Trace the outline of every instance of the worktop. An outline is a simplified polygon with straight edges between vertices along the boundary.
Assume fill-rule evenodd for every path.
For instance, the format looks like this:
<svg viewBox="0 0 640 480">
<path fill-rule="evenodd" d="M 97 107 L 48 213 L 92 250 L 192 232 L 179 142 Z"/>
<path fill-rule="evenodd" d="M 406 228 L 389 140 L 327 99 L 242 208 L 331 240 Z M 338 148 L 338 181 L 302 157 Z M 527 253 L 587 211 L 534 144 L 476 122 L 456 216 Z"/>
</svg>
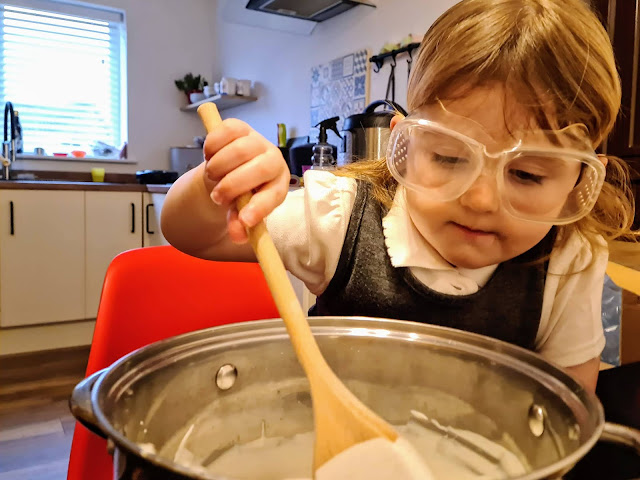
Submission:
<svg viewBox="0 0 640 480">
<path fill-rule="evenodd" d="M 172 184 L 140 184 L 134 173 L 125 173 L 105 172 L 104 182 L 92 182 L 91 172 L 77 172 L 30 170 L 12 170 L 10 180 L 0 180 L 0 190 L 65 190 L 88 191 L 135 192 L 165 194 Z"/>
<path fill-rule="evenodd" d="M 146 185 L 135 183 L 98 182 L 70 181 L 59 181 L 15 180 L 10 180 L 8 181 L 0 181 L 0 190 L 5 189 L 30 190 L 72 190 L 95 191 L 111 191 L 134 192 L 167 193 L 171 185 L 170 184 L 158 185 Z"/>
</svg>

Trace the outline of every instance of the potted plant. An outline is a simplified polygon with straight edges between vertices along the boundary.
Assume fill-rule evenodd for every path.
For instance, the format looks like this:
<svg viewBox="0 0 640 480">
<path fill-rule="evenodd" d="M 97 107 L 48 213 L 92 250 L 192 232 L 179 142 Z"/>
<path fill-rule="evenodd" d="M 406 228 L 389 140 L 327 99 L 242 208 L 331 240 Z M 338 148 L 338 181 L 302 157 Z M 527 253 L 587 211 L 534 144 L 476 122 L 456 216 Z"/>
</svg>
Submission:
<svg viewBox="0 0 640 480">
<path fill-rule="evenodd" d="M 192 73 L 188 73 L 181 79 L 175 80 L 175 84 L 178 89 L 186 94 L 188 103 L 192 103 L 204 99 L 203 88 L 209 84 L 201 75 L 194 76 Z"/>
</svg>

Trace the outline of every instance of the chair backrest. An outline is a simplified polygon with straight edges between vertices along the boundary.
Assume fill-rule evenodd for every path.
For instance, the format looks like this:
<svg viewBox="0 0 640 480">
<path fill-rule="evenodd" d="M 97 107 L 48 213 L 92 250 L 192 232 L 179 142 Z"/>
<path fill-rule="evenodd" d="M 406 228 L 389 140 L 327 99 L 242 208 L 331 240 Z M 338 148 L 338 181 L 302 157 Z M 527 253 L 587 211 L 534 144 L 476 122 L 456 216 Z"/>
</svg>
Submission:
<svg viewBox="0 0 640 480">
<path fill-rule="evenodd" d="M 278 313 L 258 263 L 215 262 L 198 259 L 184 254 L 169 245 L 131 250 L 117 255 L 108 267 L 103 287 L 86 375 L 91 374 L 110 365 L 116 360 L 136 349 L 162 339 L 195 330 L 234 322 L 279 317 Z M 106 442 L 77 423 L 73 439 L 67 480 L 108 480 L 113 479 L 111 457 L 107 454 Z"/>
</svg>

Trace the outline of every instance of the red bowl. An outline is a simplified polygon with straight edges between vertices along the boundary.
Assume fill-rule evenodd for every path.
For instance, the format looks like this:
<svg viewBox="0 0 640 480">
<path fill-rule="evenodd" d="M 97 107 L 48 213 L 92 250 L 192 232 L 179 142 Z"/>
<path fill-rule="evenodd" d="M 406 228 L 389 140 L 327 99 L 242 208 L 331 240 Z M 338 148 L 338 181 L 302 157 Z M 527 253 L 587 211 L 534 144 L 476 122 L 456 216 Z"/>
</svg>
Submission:
<svg viewBox="0 0 640 480">
<path fill-rule="evenodd" d="M 85 151 L 75 150 L 73 151 L 71 151 L 71 153 L 74 157 L 78 158 L 82 158 L 86 156 L 86 152 Z"/>
<path fill-rule="evenodd" d="M 66 153 L 53 153 L 53 156 L 58 157 L 66 157 L 69 155 Z"/>
</svg>

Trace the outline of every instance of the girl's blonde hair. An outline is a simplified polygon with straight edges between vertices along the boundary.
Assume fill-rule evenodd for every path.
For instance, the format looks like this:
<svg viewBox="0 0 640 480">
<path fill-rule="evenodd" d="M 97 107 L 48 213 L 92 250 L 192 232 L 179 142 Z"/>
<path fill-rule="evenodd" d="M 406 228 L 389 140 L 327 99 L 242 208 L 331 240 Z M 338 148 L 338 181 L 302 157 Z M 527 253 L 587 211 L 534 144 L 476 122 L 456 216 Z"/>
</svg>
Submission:
<svg viewBox="0 0 640 480">
<path fill-rule="evenodd" d="M 517 100 L 517 107 L 526 109 L 541 128 L 560 128 L 582 122 L 587 128 L 594 148 L 601 144 L 612 129 L 620 107 L 621 89 L 612 48 L 607 32 L 584 0 L 463 0 L 451 8 L 434 23 L 426 34 L 414 63 L 408 91 L 409 112 L 437 101 L 462 97 L 473 88 L 497 84 L 504 86 L 510 102 Z M 608 156 L 607 178 L 596 205 L 590 214 L 573 224 L 559 227 L 559 238 L 566 240 L 572 231 L 578 231 L 595 248 L 601 234 L 609 244 L 617 239 L 638 242 L 638 233 L 631 230 L 634 214 L 633 198 L 629 184 L 629 169 L 624 161 Z M 373 184 L 373 194 L 384 205 L 391 205 L 397 184 L 387 169 L 384 160 L 357 162 L 339 170 L 339 174 L 363 179 Z"/>
</svg>

